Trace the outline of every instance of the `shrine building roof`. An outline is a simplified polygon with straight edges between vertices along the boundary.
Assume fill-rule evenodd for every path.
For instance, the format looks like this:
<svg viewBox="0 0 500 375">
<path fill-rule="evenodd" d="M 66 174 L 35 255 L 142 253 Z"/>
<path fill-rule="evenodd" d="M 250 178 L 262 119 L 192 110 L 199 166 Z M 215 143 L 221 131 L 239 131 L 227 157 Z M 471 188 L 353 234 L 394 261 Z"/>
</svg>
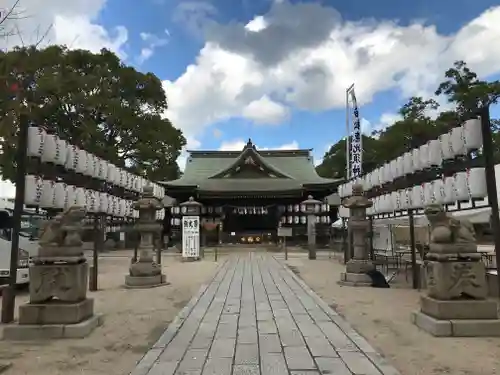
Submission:
<svg viewBox="0 0 500 375">
<path fill-rule="evenodd" d="M 316 173 L 310 149 L 288 150 L 258 150 L 250 139 L 242 151 L 190 151 L 183 176 L 177 180 L 161 182 L 167 189 L 186 188 L 195 188 L 199 193 L 219 192 L 273 192 L 298 191 L 308 187 L 327 187 L 336 186 L 340 180 L 322 178 Z"/>
</svg>

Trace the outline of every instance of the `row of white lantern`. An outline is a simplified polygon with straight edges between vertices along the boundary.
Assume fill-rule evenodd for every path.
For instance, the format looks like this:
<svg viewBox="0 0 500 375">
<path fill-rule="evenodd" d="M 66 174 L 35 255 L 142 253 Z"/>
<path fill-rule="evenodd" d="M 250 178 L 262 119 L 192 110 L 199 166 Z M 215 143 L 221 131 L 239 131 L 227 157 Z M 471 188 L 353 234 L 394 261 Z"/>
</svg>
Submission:
<svg viewBox="0 0 500 375">
<path fill-rule="evenodd" d="M 130 173 L 123 169 L 118 167 L 107 161 L 66 142 L 55 135 L 48 134 L 41 128 L 32 126 L 28 128 L 28 140 L 27 155 L 30 157 L 38 157 L 43 162 L 62 166 L 66 169 L 93 178 L 110 183 L 134 192 L 142 192 L 143 187 L 152 183 L 144 178 Z M 155 196 L 161 199 L 165 196 L 165 189 L 161 186 L 157 184 L 152 184 Z"/>
<path fill-rule="evenodd" d="M 36 206 L 45 209 L 54 209 L 59 210 L 66 209 L 72 206 L 84 206 L 89 213 L 100 213 L 116 217 L 135 218 L 139 217 L 139 212 L 131 207 L 135 201 L 120 198 L 107 193 L 98 192 L 93 190 L 66 184 L 62 182 L 56 182 L 49 180 L 45 180 L 33 175 L 27 175 L 25 178 L 25 205 L 30 206 Z M 157 214 L 157 219 L 163 219 L 165 211 L 161 210 Z"/>
<path fill-rule="evenodd" d="M 339 191 L 340 197 L 346 197 L 352 195 L 352 185 L 355 183 L 362 183 L 365 190 L 383 185 L 401 177 L 420 171 L 440 166 L 444 160 L 451 160 L 458 156 L 466 156 L 469 152 L 479 149 L 482 145 L 482 140 L 481 123 L 479 119 L 473 119 L 467 121 L 461 126 L 454 128 L 448 133 L 441 135 L 437 140 L 432 140 L 418 148 L 406 153 L 392 161 L 356 180 L 340 186 Z"/>
<path fill-rule="evenodd" d="M 459 202 L 467 202 L 473 200 L 481 200 L 487 197 L 486 181 L 484 168 L 474 168 L 468 171 L 456 173 L 455 175 L 439 179 L 409 188 L 396 191 L 373 198 L 373 206 L 367 210 L 367 214 L 384 214 L 411 209 L 420 209 L 431 204 L 445 204 L 450 205 Z M 348 217 L 348 212 L 344 209 L 338 214 L 342 217 Z"/>
<path fill-rule="evenodd" d="M 306 224 L 307 222 L 307 217 L 305 216 L 282 216 L 280 220 L 282 224 Z M 316 216 L 315 219 L 316 223 L 321 223 L 330 224 L 332 219 L 328 216 Z"/>
<path fill-rule="evenodd" d="M 294 205 L 282 206 L 282 207 L 281 211 L 284 212 L 286 207 L 286 212 L 305 212 L 306 210 L 306 206 L 302 204 L 301 205 L 298 204 Z M 329 210 L 329 205 L 327 204 L 316 204 L 315 207 L 315 211 L 316 213 L 321 212 L 328 212 Z"/>
</svg>

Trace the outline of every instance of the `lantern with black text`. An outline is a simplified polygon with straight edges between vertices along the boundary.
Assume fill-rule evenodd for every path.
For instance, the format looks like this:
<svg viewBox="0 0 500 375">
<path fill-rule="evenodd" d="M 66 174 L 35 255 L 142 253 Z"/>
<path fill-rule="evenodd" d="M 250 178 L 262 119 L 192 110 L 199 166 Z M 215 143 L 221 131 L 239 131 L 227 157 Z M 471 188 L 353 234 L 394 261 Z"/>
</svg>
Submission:
<svg viewBox="0 0 500 375">
<path fill-rule="evenodd" d="M 463 171 L 464 172 L 459 172 L 455 174 L 455 192 L 457 201 L 461 202 L 468 201 L 469 201 L 470 197 L 469 196 L 469 188 L 468 183 L 467 172 Z"/>
<path fill-rule="evenodd" d="M 485 168 L 473 168 L 469 170 L 468 177 L 468 182 L 470 197 L 473 199 L 484 199 L 487 195 L 486 179 Z"/>
<path fill-rule="evenodd" d="M 459 126 L 452 129 L 450 133 L 450 138 L 453 152 L 454 156 L 458 156 L 458 157 L 467 155 L 467 150 L 465 144 L 464 130 L 463 127 Z"/>
<path fill-rule="evenodd" d="M 50 180 L 43 180 L 42 185 L 42 193 L 40 201 L 40 206 L 41 208 L 45 208 L 52 209 L 54 204 L 55 182 Z"/>
<path fill-rule="evenodd" d="M 61 210 L 66 208 L 67 200 L 67 186 L 65 183 L 61 182 L 56 182 L 54 185 L 54 195 L 53 208 Z"/>
<path fill-rule="evenodd" d="M 480 119 L 472 119 L 466 121 L 463 125 L 463 129 L 465 141 L 465 147 L 469 152 L 472 151 L 477 150 L 482 147 L 482 134 L 481 123 Z"/>
<path fill-rule="evenodd" d="M 42 128 L 34 126 L 28 127 L 27 157 L 41 157 L 43 153 L 44 145 L 44 137 L 46 133 Z"/>
<path fill-rule="evenodd" d="M 24 201 L 27 206 L 39 206 L 42 194 L 42 188 L 43 180 L 37 176 L 33 175 L 27 175 L 25 178 L 25 196 Z"/>
</svg>

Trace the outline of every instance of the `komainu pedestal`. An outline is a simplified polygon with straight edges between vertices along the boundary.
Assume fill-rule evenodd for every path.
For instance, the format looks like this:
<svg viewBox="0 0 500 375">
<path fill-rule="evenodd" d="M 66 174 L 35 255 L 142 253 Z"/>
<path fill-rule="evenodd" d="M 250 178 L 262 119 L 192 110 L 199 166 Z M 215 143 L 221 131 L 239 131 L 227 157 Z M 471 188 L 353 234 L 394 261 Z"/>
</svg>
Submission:
<svg viewBox="0 0 500 375">
<path fill-rule="evenodd" d="M 39 240 L 40 247 L 38 256 L 33 258 L 33 263 L 30 267 L 30 285 L 29 289 L 30 297 L 29 303 L 20 306 L 18 324 L 6 326 L 4 330 L 4 338 L 14 340 L 31 340 L 57 338 L 80 338 L 89 335 L 102 321 L 101 317 L 94 314 L 94 303 L 92 299 L 87 298 L 88 274 L 88 265 L 82 251 L 82 242 L 80 236 L 85 210 L 80 207 L 72 207 L 44 225 Z"/>
<path fill-rule="evenodd" d="M 129 274 L 125 276 L 125 288 L 149 288 L 166 285 L 166 277 L 162 273 L 162 269 L 161 265 L 154 262 L 152 254 L 154 247 L 154 234 L 161 232 L 161 225 L 156 222 L 156 211 L 163 209 L 163 204 L 154 196 L 152 187 L 148 186 L 143 189 L 142 197 L 134 204 L 133 208 L 139 211 L 139 217 L 138 221 L 135 225 L 135 231 L 140 234 L 140 241 L 139 245 L 140 253 L 138 260 L 133 261 L 129 269 Z"/>
<path fill-rule="evenodd" d="M 348 227 L 349 233 L 352 233 L 352 244 L 354 256 L 346 263 L 346 272 L 341 274 L 341 279 L 338 284 L 350 286 L 372 286 L 372 281 L 367 272 L 373 270 L 374 266 L 369 257 L 367 237 L 369 230 L 369 222 L 366 217 L 366 209 L 374 205 L 369 199 L 364 196 L 363 187 L 357 183 L 353 187 L 353 196 L 345 199 L 342 203 L 344 207 L 349 208 L 350 212 Z"/>
<path fill-rule="evenodd" d="M 427 295 L 421 296 L 420 311 L 412 312 L 412 321 L 419 327 L 435 336 L 500 336 L 500 322 L 496 301 L 487 299 L 488 293 L 485 267 L 480 255 L 477 251 L 474 230 L 470 222 L 458 220 L 447 216 L 443 209 L 438 205 L 433 205 L 426 208 L 425 213 L 431 226 L 431 236 L 430 251 L 427 255 Z"/>
</svg>

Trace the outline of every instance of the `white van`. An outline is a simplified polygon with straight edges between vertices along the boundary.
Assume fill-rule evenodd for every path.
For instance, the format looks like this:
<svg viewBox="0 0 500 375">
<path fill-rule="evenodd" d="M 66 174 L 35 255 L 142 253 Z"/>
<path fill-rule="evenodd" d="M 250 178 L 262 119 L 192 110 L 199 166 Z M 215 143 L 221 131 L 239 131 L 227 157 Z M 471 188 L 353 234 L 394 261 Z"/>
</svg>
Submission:
<svg viewBox="0 0 500 375">
<path fill-rule="evenodd" d="M 20 236 L 19 239 L 19 251 L 17 277 L 17 285 L 29 283 L 29 270 L 30 258 L 37 255 L 38 251 L 38 234 L 39 226 L 44 217 L 43 215 L 36 214 L 34 210 L 29 209 L 25 209 L 22 216 Z M 12 230 L 12 221 L 13 205 L 10 201 L 4 200 L 0 200 L 0 285 L 7 284 L 10 276 L 10 261 Z"/>
</svg>

